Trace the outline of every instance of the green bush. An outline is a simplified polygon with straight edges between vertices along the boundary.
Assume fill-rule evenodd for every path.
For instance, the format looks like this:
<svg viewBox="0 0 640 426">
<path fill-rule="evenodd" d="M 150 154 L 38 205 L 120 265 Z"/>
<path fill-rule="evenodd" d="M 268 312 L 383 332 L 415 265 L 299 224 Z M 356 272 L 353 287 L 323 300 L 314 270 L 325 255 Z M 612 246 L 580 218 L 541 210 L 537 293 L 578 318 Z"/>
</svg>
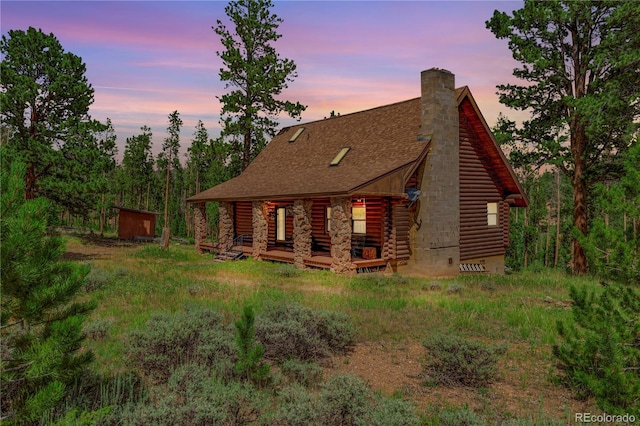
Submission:
<svg viewBox="0 0 640 426">
<path fill-rule="evenodd" d="M 196 375 L 204 372 L 200 366 L 186 365 L 177 369 L 169 381 L 170 386 L 169 391 L 161 391 L 142 402 L 128 407 L 115 424 L 137 425 L 144 426 L 148 425 L 171 426 L 239 425 L 256 424 L 266 410 L 269 400 L 267 395 L 260 392 L 247 382 L 235 382 L 225 383 L 212 375 L 205 375 L 196 379 Z"/>
<path fill-rule="evenodd" d="M 453 386 L 459 385 L 477 387 L 485 386 L 495 379 L 497 372 L 496 365 L 498 358 L 506 349 L 502 346 L 488 346 L 481 343 L 464 339 L 456 336 L 446 335 L 434 335 L 425 340 L 424 345 L 428 350 L 430 355 L 425 365 L 426 373 L 431 383 Z"/>
<path fill-rule="evenodd" d="M 307 387 L 316 385 L 318 383 L 322 380 L 323 371 L 322 367 L 315 362 L 303 362 L 296 359 L 290 359 L 285 361 L 281 365 L 281 370 L 283 374 L 293 382 L 296 382 Z"/>
<path fill-rule="evenodd" d="M 184 363 L 195 362 L 222 369 L 224 374 L 235 356 L 235 351 L 233 343 L 233 336 L 227 327 L 223 326 L 221 314 L 205 309 L 191 309 L 184 312 L 172 314 L 168 313 L 154 314 L 147 323 L 146 329 L 133 331 L 128 337 L 127 354 L 133 363 L 144 373 L 157 380 L 166 381 L 174 368 Z"/>
<path fill-rule="evenodd" d="M 445 409 L 440 411 L 438 418 L 442 426 L 484 426 L 487 424 L 486 420 L 469 409 L 468 405 L 464 404 L 462 407 L 455 409 Z"/>
<path fill-rule="evenodd" d="M 345 314 L 328 311 L 316 310 L 294 303 L 293 302 L 267 305 L 261 315 L 256 318 L 256 336 L 265 349 L 265 357 L 272 360 L 279 361 L 295 358 L 305 361 L 322 359 L 332 354 L 344 352 L 353 342 L 355 332 L 349 317 Z"/>
<path fill-rule="evenodd" d="M 570 290 L 570 295 L 573 301 L 572 310 L 574 322 L 558 322 L 558 331 L 563 341 L 553 347 L 553 353 L 566 375 L 567 382 L 582 394 L 595 396 L 599 407 L 609 413 L 627 413 L 640 414 L 640 291 L 630 286 L 620 285 L 608 285 L 599 296 L 596 291 L 584 288 L 580 290 L 572 286 Z"/>
<path fill-rule="evenodd" d="M 317 406 L 312 394 L 305 387 L 298 383 L 294 383 L 281 389 L 278 395 L 278 401 L 277 408 L 268 423 L 281 426 L 315 426 L 319 424 L 319 417 Z"/>
<path fill-rule="evenodd" d="M 84 325 L 83 330 L 87 337 L 93 340 L 99 340 L 105 338 L 108 334 L 110 328 L 113 323 L 113 320 L 107 319 L 98 318 L 88 322 Z"/>
<path fill-rule="evenodd" d="M 319 417 L 323 425 L 334 426 L 351 425 L 362 425 L 367 424 L 367 419 L 371 409 L 371 403 L 373 399 L 373 395 L 371 391 L 362 380 L 355 376 L 349 375 L 337 375 L 330 378 L 322 385 L 318 400 L 319 410 Z"/>
<path fill-rule="evenodd" d="M 402 399 L 394 398 L 380 398 L 376 403 L 374 408 L 366 425 L 373 426 L 415 426 L 420 425 L 420 418 L 418 417 L 412 404 Z"/>
</svg>

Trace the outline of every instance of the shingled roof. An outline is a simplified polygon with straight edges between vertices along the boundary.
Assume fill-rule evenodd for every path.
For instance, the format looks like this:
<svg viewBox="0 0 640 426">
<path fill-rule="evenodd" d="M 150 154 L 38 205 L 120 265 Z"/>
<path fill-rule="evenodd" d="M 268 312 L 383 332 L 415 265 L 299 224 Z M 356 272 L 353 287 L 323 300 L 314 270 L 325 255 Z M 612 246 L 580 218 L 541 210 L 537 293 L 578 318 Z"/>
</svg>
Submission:
<svg viewBox="0 0 640 426">
<path fill-rule="evenodd" d="M 270 200 L 366 194 L 403 196 L 405 182 L 426 156 L 430 142 L 428 138 L 420 137 L 421 117 L 421 98 L 417 98 L 367 110 L 284 128 L 270 142 L 241 175 L 188 198 L 188 202 L 244 200 Z M 343 148 L 351 148 L 338 165 L 330 166 L 331 162 Z M 469 90 L 464 87 L 456 90 L 458 102 L 462 101 L 461 96 Z M 289 141 L 300 129 L 304 129 L 294 141 Z"/>
</svg>

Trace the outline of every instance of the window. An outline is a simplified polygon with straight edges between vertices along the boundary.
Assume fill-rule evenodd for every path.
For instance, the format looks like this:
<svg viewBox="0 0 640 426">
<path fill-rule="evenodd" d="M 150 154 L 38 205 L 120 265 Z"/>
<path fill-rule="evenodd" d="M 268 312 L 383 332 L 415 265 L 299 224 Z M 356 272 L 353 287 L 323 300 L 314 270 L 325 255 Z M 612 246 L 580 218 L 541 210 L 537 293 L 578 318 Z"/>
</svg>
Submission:
<svg viewBox="0 0 640 426">
<path fill-rule="evenodd" d="M 326 233 L 329 233 L 331 230 L 331 217 L 332 209 L 329 205 L 329 207 L 326 207 L 325 225 L 325 229 Z"/>
<path fill-rule="evenodd" d="M 350 150 L 349 146 L 344 148 L 343 147 L 330 163 L 330 166 L 336 166 L 339 164 L 349 151 Z"/>
<path fill-rule="evenodd" d="M 303 126 L 301 129 L 300 127 L 290 139 L 289 141 L 290 143 L 295 141 L 305 129 Z"/>
<path fill-rule="evenodd" d="M 366 234 L 366 208 L 363 204 L 363 206 L 356 206 L 352 207 L 353 232 L 353 233 L 358 234 Z"/>
<path fill-rule="evenodd" d="M 487 222 L 488 226 L 494 226 L 498 225 L 498 203 L 496 202 L 491 202 L 487 203 Z"/>
<path fill-rule="evenodd" d="M 277 241 L 285 241 L 286 231 L 286 210 L 283 206 L 279 208 L 277 208 L 277 212 L 276 217 L 277 221 L 276 230 L 277 228 L 276 236 Z"/>
</svg>

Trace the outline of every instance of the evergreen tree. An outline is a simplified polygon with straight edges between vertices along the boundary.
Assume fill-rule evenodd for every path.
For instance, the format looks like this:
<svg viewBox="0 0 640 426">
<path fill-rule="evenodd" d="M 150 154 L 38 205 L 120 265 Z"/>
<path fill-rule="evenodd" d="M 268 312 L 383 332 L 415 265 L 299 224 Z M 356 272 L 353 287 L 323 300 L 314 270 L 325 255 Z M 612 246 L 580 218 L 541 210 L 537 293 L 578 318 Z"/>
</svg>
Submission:
<svg viewBox="0 0 640 426">
<path fill-rule="evenodd" d="M 592 225 L 586 237 L 581 240 L 594 271 L 605 277 L 632 284 L 640 282 L 640 144 L 636 142 L 634 146 L 624 155 L 624 163 L 625 173 L 619 180 L 597 185 L 593 191 L 595 211 Z"/>
<path fill-rule="evenodd" d="M 640 291 L 633 287 L 615 284 L 606 286 L 600 295 L 593 290 L 571 288 L 570 292 L 573 302 L 572 309 L 574 322 L 558 322 L 558 330 L 563 342 L 553 347 L 553 353 L 560 363 L 561 368 L 565 371 L 568 382 L 583 394 L 596 396 L 599 407 L 609 413 L 629 414 L 640 415 Z"/>
<path fill-rule="evenodd" d="M 283 101 L 276 98 L 297 75 L 296 65 L 292 60 L 280 58 L 272 44 L 282 36 L 276 30 L 283 20 L 269 10 L 272 6 L 271 0 L 239 0 L 230 2 L 224 10 L 236 29 L 233 34 L 219 19 L 214 30 L 220 37 L 225 50 L 217 53 L 224 65 L 219 72 L 220 80 L 226 82 L 226 89 L 233 86 L 234 90 L 219 97 L 223 106 L 221 112 L 223 129 L 220 136 L 224 140 L 230 140 L 233 175 L 239 174 L 261 150 L 267 144 L 267 137 L 273 137 L 278 123 L 274 120 L 282 111 L 297 119 L 306 108 L 298 102 Z"/>
<path fill-rule="evenodd" d="M 627 150 L 630 136 L 637 130 L 637 119 L 640 114 L 640 34 L 637 30 L 640 26 L 640 3 L 619 1 L 548 1 L 526 0 L 523 8 L 513 12 L 513 16 L 497 11 L 486 24 L 496 37 L 508 40 L 513 56 L 523 66 L 514 70 L 514 76 L 526 81 L 524 85 L 510 84 L 498 86 L 501 102 L 512 108 L 531 111 L 532 118 L 525 122 L 517 134 L 527 145 L 527 160 L 533 164 L 547 163 L 556 165 L 571 178 L 573 186 L 573 221 L 579 237 L 586 235 L 588 227 L 588 188 L 596 182 L 621 172 L 621 164 L 617 155 Z M 584 251 L 576 237 L 572 246 L 572 268 L 575 274 L 584 274 L 588 267 Z"/>
<path fill-rule="evenodd" d="M 122 204 L 126 207 L 149 210 L 149 203 L 153 173 L 154 160 L 151 151 L 152 142 L 151 141 L 152 133 L 150 127 L 144 126 L 141 129 L 143 133 L 126 139 L 125 148 L 122 162 L 121 173 L 122 184 L 120 197 Z"/>
<path fill-rule="evenodd" d="M 164 169 L 165 175 L 165 187 L 164 210 L 164 224 L 162 236 L 162 242 L 164 249 L 168 248 L 170 235 L 169 218 L 169 206 L 171 175 L 172 167 L 175 171 L 182 170 L 179 160 L 178 155 L 180 144 L 180 139 L 179 134 L 183 121 L 180 119 L 178 111 L 174 111 L 169 116 L 169 126 L 167 129 L 168 136 L 164 141 L 162 146 L 163 150 L 160 154 L 157 161 L 159 171 Z M 174 183 L 178 180 L 175 178 Z"/>
<path fill-rule="evenodd" d="M 52 408 L 64 397 L 66 387 L 76 379 L 82 370 L 92 359 L 92 353 L 80 349 L 83 338 L 82 327 L 85 316 L 92 308 L 91 304 L 74 302 L 88 272 L 88 267 L 60 261 L 64 248 L 61 238 L 46 236 L 46 219 L 48 202 L 41 198 L 25 200 L 24 195 L 26 166 L 14 160 L 8 173 L 3 171 L 1 185 L 2 190 L 0 202 L 0 278 L 2 298 L 0 306 L 1 402 L 2 418 L 10 424 L 23 424 L 35 421 Z"/>
<path fill-rule="evenodd" d="M 255 316 L 253 310 L 250 306 L 245 306 L 243 310 L 243 314 L 240 320 L 235 323 L 236 331 L 236 346 L 238 353 L 238 359 L 234 367 L 235 372 L 244 379 L 253 381 L 259 384 L 267 381 L 269 377 L 270 371 L 269 365 L 263 363 L 264 347 L 255 341 Z"/>
<path fill-rule="evenodd" d="M 39 196 L 39 182 L 50 174 L 53 168 L 62 164 L 68 165 L 72 164 L 73 159 L 67 161 L 63 148 L 78 128 L 89 121 L 88 110 L 93 101 L 93 89 L 85 76 L 86 68 L 80 57 L 65 51 L 55 36 L 30 27 L 26 32 L 21 30 L 10 30 L 7 37 L 3 35 L 0 44 L 0 52 L 3 58 L 0 68 L 0 76 L 2 87 L 0 91 L 0 116 L 4 125 L 11 129 L 12 136 L 11 140 L 15 151 L 19 152 L 22 159 L 27 165 L 25 177 L 25 198 L 30 199 Z"/>
</svg>

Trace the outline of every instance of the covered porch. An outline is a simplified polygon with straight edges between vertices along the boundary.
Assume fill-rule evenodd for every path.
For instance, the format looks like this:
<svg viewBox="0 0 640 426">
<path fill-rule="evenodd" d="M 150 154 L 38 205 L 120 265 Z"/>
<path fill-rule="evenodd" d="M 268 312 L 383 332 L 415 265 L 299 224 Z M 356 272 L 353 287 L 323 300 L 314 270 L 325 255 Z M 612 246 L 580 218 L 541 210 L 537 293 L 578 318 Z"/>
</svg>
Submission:
<svg viewBox="0 0 640 426">
<path fill-rule="evenodd" d="M 367 196 L 283 200 L 219 202 L 219 235 L 215 245 L 218 251 L 232 250 L 257 259 L 293 264 L 300 269 L 313 268 L 329 269 L 334 272 L 343 273 L 363 272 L 387 267 L 393 261 L 408 254 L 408 233 L 409 223 L 406 199 L 395 197 Z M 212 243 L 207 242 L 205 233 L 201 231 L 196 234 L 196 250 L 208 249 Z M 196 204 L 196 217 L 200 217 L 205 232 L 204 203 Z"/>
</svg>

